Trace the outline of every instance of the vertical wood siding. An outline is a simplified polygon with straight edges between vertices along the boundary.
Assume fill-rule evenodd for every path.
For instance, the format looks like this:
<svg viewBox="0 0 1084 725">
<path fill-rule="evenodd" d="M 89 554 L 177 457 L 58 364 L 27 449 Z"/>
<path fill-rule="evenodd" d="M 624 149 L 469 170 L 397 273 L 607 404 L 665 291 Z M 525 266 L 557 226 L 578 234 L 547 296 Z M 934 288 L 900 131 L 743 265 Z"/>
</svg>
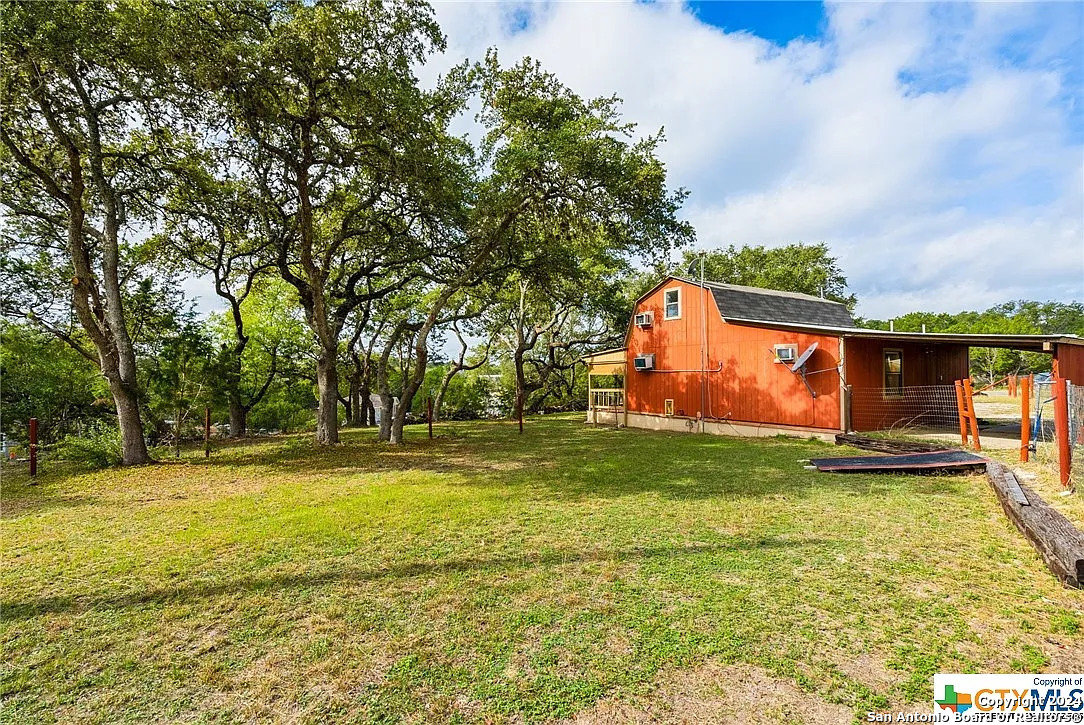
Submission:
<svg viewBox="0 0 1084 725">
<path fill-rule="evenodd" d="M 925 390 L 922 386 L 951 386 L 955 381 L 969 376 L 969 348 L 965 344 L 905 342 L 884 340 L 847 338 L 844 344 L 844 371 L 846 383 L 855 391 L 851 411 L 851 428 L 857 431 L 872 431 L 903 425 L 919 424 L 923 413 L 939 420 L 951 419 L 956 412 L 954 392 Z M 883 356 L 886 349 L 902 350 L 903 382 L 904 388 L 912 388 L 904 398 L 893 398 L 869 391 L 883 389 Z"/>
<path fill-rule="evenodd" d="M 1058 376 L 1066 378 L 1076 385 L 1084 385 L 1084 346 L 1063 344 L 1056 344 L 1053 363 L 1055 372 Z"/>
<path fill-rule="evenodd" d="M 840 428 L 840 379 L 837 371 L 839 338 L 831 335 L 809 334 L 729 324 L 723 321 L 709 291 L 690 284 L 675 281 L 664 285 L 642 301 L 635 312 L 654 311 L 654 325 L 646 330 L 632 326 L 627 342 L 628 368 L 626 386 L 628 411 L 663 415 L 665 399 L 674 399 L 674 414 L 694 418 L 701 412 L 709 419 L 807 427 L 836 430 Z M 798 377 L 789 371 L 786 365 L 774 362 L 774 344 L 796 344 L 799 354 L 815 341 L 820 346 L 808 363 L 808 371 L 829 369 L 809 377 L 810 384 L 818 394 L 814 400 Z M 701 368 L 702 310 L 707 312 L 707 404 L 702 412 Z M 681 288 L 681 319 L 664 320 L 663 302 L 665 289 Z M 655 371 L 635 372 L 632 358 L 646 353 L 655 353 Z"/>
<path fill-rule="evenodd" d="M 855 388 L 883 388 L 883 353 L 885 349 L 903 350 L 903 386 L 951 385 L 957 380 L 967 377 L 969 373 L 968 361 L 969 349 L 967 345 L 943 343 L 900 342 L 871 339 L 846 338 L 844 355 L 846 383 Z"/>
</svg>

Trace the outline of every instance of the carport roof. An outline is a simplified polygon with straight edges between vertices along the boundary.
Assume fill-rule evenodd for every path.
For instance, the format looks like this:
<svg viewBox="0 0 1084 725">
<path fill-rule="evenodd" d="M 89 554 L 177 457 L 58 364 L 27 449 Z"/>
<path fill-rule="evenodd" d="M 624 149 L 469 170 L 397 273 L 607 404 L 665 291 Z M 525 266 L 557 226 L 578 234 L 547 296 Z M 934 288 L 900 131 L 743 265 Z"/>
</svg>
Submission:
<svg viewBox="0 0 1084 725">
<path fill-rule="evenodd" d="M 776 321 L 730 318 L 726 321 L 732 324 L 792 330 L 796 331 L 834 335 L 847 338 L 873 339 L 885 341 L 963 344 L 974 347 L 991 347 L 1043 352 L 1052 352 L 1055 344 L 1084 345 L 1084 338 L 1068 334 L 1004 334 L 900 332 L 841 326 L 798 324 L 781 323 Z"/>
</svg>

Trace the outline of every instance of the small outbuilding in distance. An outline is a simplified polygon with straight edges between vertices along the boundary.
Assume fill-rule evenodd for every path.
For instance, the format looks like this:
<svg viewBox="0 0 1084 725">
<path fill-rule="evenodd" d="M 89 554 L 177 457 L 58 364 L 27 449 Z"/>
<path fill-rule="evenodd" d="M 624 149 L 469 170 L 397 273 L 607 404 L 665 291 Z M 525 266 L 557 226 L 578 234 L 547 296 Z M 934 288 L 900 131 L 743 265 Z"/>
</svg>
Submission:
<svg viewBox="0 0 1084 725">
<path fill-rule="evenodd" d="M 876 430 L 917 423 L 939 405 L 951 408 L 944 413 L 955 418 L 954 381 L 968 377 L 970 347 L 1000 347 L 1051 354 L 1054 375 L 1084 384 L 1084 339 L 1071 335 L 1013 335 L 906 333 L 858 328 L 845 305 L 810 295 L 668 276 L 637 301 L 622 347 L 584 357 L 588 367 L 589 422 L 663 430 L 758 436 L 785 434 L 829 438 L 840 432 Z M 945 388 L 951 392 L 934 399 L 933 388 Z"/>
</svg>

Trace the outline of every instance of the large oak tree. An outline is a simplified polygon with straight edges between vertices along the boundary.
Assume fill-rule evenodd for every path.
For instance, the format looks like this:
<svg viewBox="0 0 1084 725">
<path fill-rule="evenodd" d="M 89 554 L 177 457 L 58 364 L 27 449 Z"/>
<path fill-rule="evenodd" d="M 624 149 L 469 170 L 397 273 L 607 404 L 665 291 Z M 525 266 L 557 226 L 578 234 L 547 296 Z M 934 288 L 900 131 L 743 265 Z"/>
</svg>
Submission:
<svg viewBox="0 0 1084 725">
<path fill-rule="evenodd" d="M 136 361 L 124 305 L 123 285 L 140 261 L 131 244 L 153 213 L 151 201 L 162 189 L 162 169 L 171 163 L 173 141 L 182 129 L 170 85 L 171 62 L 161 51 L 177 43 L 175 15 L 155 3 L 66 2 L 62 3 L 6 3 L 0 18 L 0 104 L 4 109 L 0 131 L 0 197 L 10 229 L 5 235 L 4 264 L 7 277 L 21 293 L 7 297 L 5 313 L 22 316 L 71 343 L 78 344 L 67 323 L 73 313 L 91 346 L 77 348 L 100 367 L 115 401 L 125 465 L 149 461 L 140 414 Z"/>
</svg>

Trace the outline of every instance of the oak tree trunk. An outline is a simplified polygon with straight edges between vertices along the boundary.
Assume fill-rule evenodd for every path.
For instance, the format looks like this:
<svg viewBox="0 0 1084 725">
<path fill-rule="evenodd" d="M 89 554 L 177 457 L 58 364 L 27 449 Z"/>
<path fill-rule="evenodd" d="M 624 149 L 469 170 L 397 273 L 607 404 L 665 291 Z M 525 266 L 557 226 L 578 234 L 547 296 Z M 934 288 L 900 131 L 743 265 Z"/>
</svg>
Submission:
<svg viewBox="0 0 1084 725">
<path fill-rule="evenodd" d="M 317 414 L 316 443 L 323 445 L 331 445 L 339 443 L 338 428 L 338 375 L 335 351 L 322 350 L 317 362 L 318 408 Z"/>
<path fill-rule="evenodd" d="M 247 410 L 241 402 L 239 393 L 234 390 L 229 392 L 229 415 L 230 437 L 235 439 L 244 438 L 247 434 Z"/>
<path fill-rule="evenodd" d="M 392 431 L 394 405 L 394 399 L 389 393 L 381 393 L 381 412 L 378 439 L 382 441 L 391 441 Z"/>
<path fill-rule="evenodd" d="M 349 375 L 349 391 L 348 398 L 350 402 L 350 424 L 355 427 L 359 427 L 363 425 L 364 408 L 361 398 L 361 387 L 359 377 L 355 374 Z"/>
<path fill-rule="evenodd" d="M 122 441 L 122 462 L 126 465 L 132 465 L 146 463 L 150 460 L 143 434 L 143 427 L 140 415 L 138 398 L 134 391 L 117 379 L 109 380 L 111 390 L 116 406 L 118 418 L 118 424 Z"/>
</svg>

